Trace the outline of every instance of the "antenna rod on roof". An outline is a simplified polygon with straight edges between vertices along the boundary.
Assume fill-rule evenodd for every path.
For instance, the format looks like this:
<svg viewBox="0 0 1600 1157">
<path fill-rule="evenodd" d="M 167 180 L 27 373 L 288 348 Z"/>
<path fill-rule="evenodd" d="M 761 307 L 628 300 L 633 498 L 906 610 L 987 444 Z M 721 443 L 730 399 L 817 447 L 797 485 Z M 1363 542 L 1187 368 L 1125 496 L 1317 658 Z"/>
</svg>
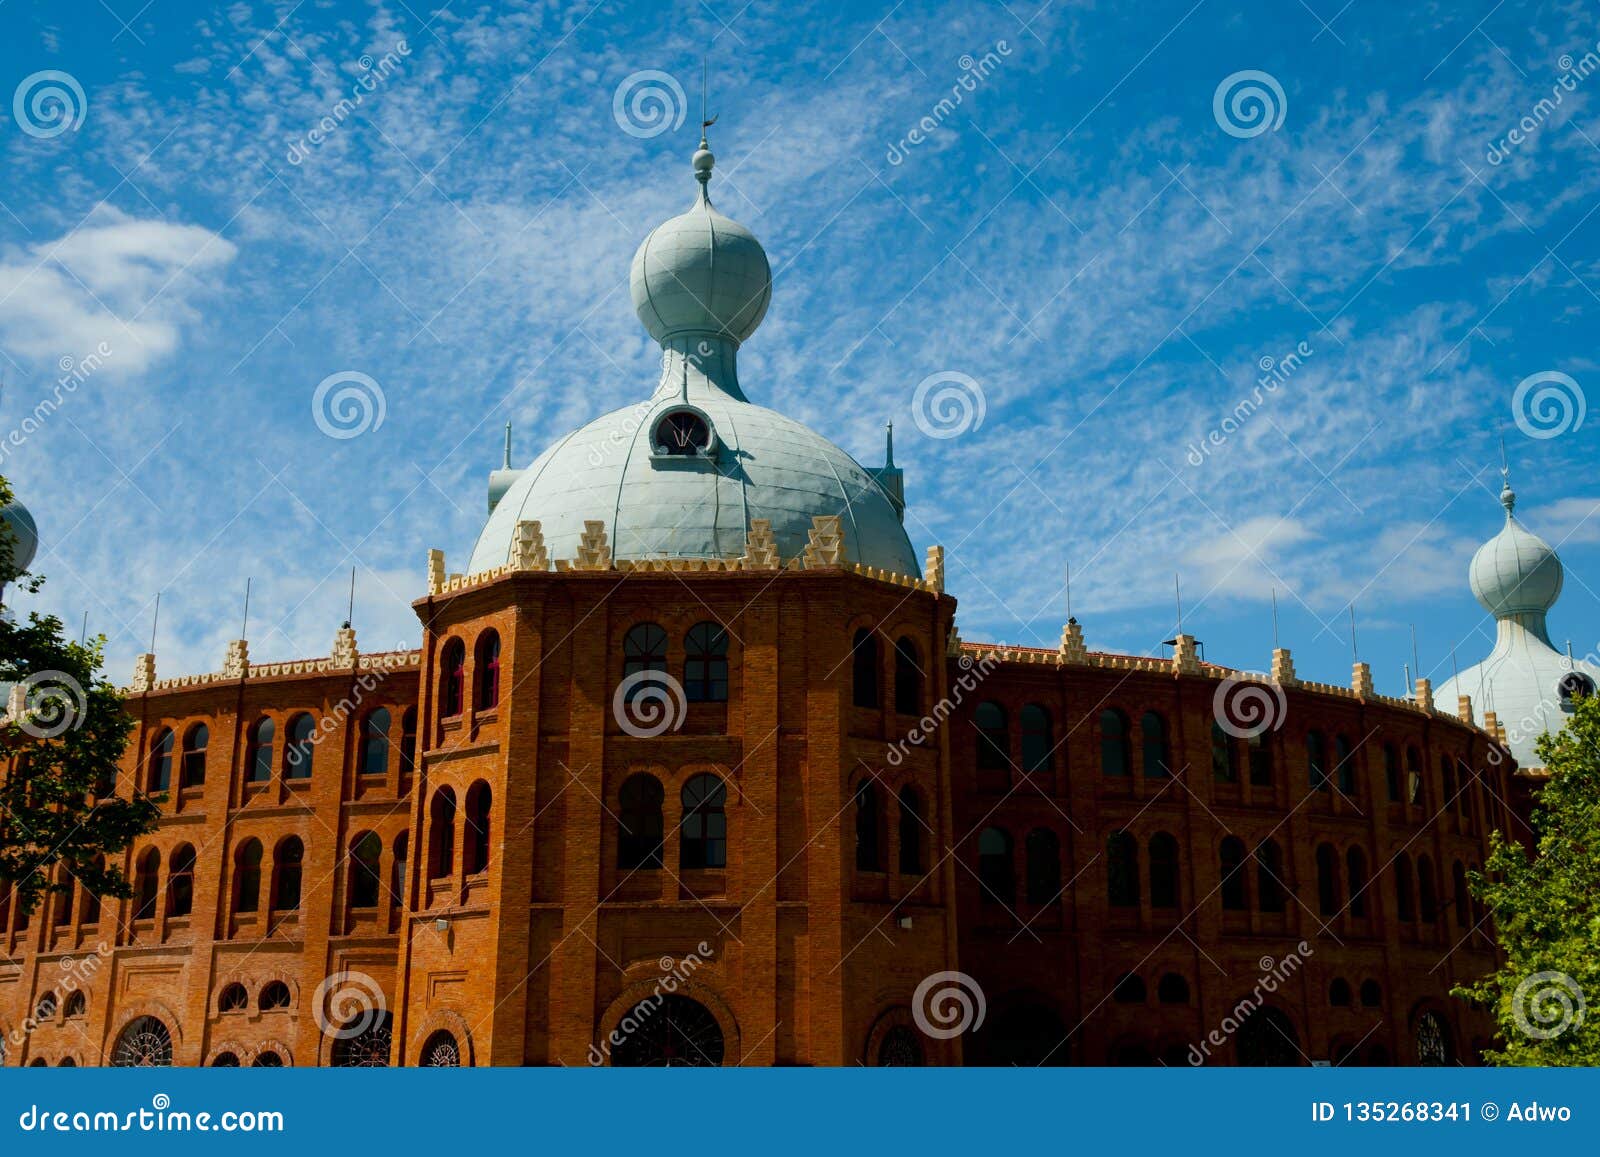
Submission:
<svg viewBox="0 0 1600 1157">
<path fill-rule="evenodd" d="M 158 590 L 155 601 L 152 623 L 152 627 L 149 651 L 153 655 L 155 651 L 161 594 Z"/>
<path fill-rule="evenodd" d="M 1413 666 L 1420 678 L 1422 670 L 1418 656 L 1415 626 L 1414 623 L 1410 625 L 1410 631 L 1413 654 Z"/>
<path fill-rule="evenodd" d="M 1359 655 L 1357 641 L 1356 623 L 1354 613 L 1354 606 L 1353 601 L 1348 608 L 1349 612 L 1352 650 L 1352 657 L 1354 662 L 1359 662 Z"/>
<path fill-rule="evenodd" d="M 84 611 L 82 627 L 80 637 L 80 646 L 85 645 L 86 641 L 87 633 L 88 611 Z M 1569 660 L 1570 658 L 1570 642 L 1569 644 Z"/>
<path fill-rule="evenodd" d="M 248 637 L 248 617 L 252 578 L 247 577 L 247 583 L 244 601 L 243 620 L 241 629 L 240 638 L 244 639 Z"/>
<path fill-rule="evenodd" d="M 348 606 L 347 613 L 347 617 L 343 625 L 346 628 L 350 628 L 353 620 L 353 609 L 355 592 L 356 568 L 353 564 L 351 575 Z"/>
<path fill-rule="evenodd" d="M 1274 585 L 1271 591 L 1272 622 L 1273 632 L 1273 646 L 1275 650 L 1279 647 L 1279 634 L 1278 611 L 1276 596 L 1276 589 Z"/>
<path fill-rule="evenodd" d="M 1181 597 L 1181 589 L 1179 576 L 1177 572 L 1174 573 L 1174 584 L 1177 619 L 1177 634 L 1181 636 L 1183 629 L 1183 617 Z"/>
<path fill-rule="evenodd" d="M 1066 606 L 1068 613 L 1068 620 L 1070 624 L 1073 620 L 1071 601 L 1070 576 L 1070 561 L 1065 566 L 1065 580 Z"/>
</svg>

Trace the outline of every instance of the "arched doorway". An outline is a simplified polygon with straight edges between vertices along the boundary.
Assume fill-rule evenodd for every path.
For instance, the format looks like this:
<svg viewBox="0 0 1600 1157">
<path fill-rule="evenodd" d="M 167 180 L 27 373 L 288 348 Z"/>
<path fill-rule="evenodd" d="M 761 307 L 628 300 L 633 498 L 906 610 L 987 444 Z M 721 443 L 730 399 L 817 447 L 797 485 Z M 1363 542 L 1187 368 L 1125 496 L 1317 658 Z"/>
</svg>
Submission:
<svg viewBox="0 0 1600 1157">
<path fill-rule="evenodd" d="M 1238 1031 L 1236 1042 L 1239 1066 L 1248 1067 L 1277 1067 L 1296 1066 L 1304 1063 L 1295 1028 L 1283 1012 L 1267 1006 L 1260 1006 L 1250 1013 Z"/>
<path fill-rule="evenodd" d="M 332 1047 L 330 1059 L 332 1067 L 389 1067 L 392 1038 L 392 1014 L 386 1011 L 368 1010 L 343 1027 L 338 1033 Z"/>
<path fill-rule="evenodd" d="M 171 1066 L 173 1062 L 173 1044 L 170 1030 L 158 1017 L 146 1015 L 135 1018 L 121 1032 L 114 1047 L 111 1064 L 116 1067 L 160 1067 Z"/>
<path fill-rule="evenodd" d="M 714 1067 L 722 1065 L 725 1045 L 722 1029 L 715 1017 L 705 1006 L 688 997 L 674 994 L 643 999 L 625 1014 L 615 1030 L 623 1039 L 612 1052 L 612 1064 L 618 1067 L 674 1067 L 683 1066 Z"/>
</svg>

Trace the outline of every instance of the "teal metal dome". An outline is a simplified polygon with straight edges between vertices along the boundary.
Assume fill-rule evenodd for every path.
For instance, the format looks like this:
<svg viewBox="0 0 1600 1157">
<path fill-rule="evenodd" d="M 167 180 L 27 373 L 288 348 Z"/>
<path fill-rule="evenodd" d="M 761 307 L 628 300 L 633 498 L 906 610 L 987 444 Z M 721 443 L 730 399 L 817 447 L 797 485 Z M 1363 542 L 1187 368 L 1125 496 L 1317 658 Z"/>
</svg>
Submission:
<svg viewBox="0 0 1600 1157">
<path fill-rule="evenodd" d="M 1486 610 L 1497 617 L 1519 614 L 1543 614 L 1557 601 L 1563 584 L 1563 568 L 1554 550 L 1541 538 L 1524 527 L 1514 516 L 1515 495 L 1507 483 L 1500 498 L 1507 514 L 1502 531 L 1477 550 L 1470 567 L 1469 582 L 1474 595 Z"/>
</svg>

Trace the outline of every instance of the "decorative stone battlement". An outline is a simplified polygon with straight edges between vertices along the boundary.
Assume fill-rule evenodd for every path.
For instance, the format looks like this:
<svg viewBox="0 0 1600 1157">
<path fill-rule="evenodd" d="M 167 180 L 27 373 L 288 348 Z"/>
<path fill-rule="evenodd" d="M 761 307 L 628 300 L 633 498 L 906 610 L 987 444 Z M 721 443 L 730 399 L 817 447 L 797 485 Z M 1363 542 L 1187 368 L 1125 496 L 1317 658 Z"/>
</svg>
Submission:
<svg viewBox="0 0 1600 1157">
<path fill-rule="evenodd" d="M 924 582 L 927 589 L 936 593 L 943 593 L 945 580 L 944 549 L 940 544 L 928 547 L 924 568 Z"/>
<path fill-rule="evenodd" d="M 246 677 L 250 666 L 247 640 L 240 639 L 229 642 L 222 673 L 222 677 L 238 679 Z"/>
<path fill-rule="evenodd" d="M 813 516 L 813 524 L 809 534 L 809 540 L 802 556 L 804 568 L 843 566 L 848 559 L 839 516 L 835 515 Z"/>
<path fill-rule="evenodd" d="M 160 691 L 185 690 L 240 680 L 299 675 L 315 675 L 351 672 L 355 670 L 378 671 L 417 669 L 421 663 L 421 653 L 419 649 L 356 655 L 343 662 L 332 656 L 261 664 L 245 663 L 242 673 L 227 670 L 161 679 L 154 679 L 154 655 L 144 654 L 136 660 L 134 682 L 122 689 L 124 695 Z M 230 660 L 236 646 L 245 643 L 241 639 L 230 645 Z"/>
</svg>

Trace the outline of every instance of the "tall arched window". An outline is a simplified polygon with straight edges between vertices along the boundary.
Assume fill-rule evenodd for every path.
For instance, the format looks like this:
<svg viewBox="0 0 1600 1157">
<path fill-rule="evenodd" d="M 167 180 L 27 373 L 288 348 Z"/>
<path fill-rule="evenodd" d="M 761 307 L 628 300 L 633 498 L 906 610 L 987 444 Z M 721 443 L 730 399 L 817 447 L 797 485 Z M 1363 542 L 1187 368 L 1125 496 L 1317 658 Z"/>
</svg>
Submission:
<svg viewBox="0 0 1600 1157">
<path fill-rule="evenodd" d="M 251 838 L 241 844 L 235 856 L 234 911 L 240 913 L 253 913 L 259 910 L 263 847 L 259 839 Z"/>
<path fill-rule="evenodd" d="M 980 884 L 980 898 L 984 903 L 1011 906 L 1015 904 L 1015 880 L 1012 862 L 1012 839 L 1006 831 L 997 827 L 987 827 L 980 833 L 978 846 L 979 856 L 978 872 Z"/>
<path fill-rule="evenodd" d="M 160 852 L 154 848 L 148 848 L 137 860 L 136 867 L 134 919 L 138 920 L 153 919 L 156 914 L 157 899 L 159 892 Z"/>
<path fill-rule="evenodd" d="M 474 653 L 474 705 L 476 710 L 483 711 L 494 708 L 500 700 L 500 676 L 501 642 L 497 631 L 489 629 L 482 632 L 476 639 Z"/>
<path fill-rule="evenodd" d="M 1282 852 L 1275 840 L 1267 839 L 1256 849 L 1258 905 L 1261 911 L 1271 913 L 1284 912 L 1286 905 L 1286 888 Z"/>
<path fill-rule="evenodd" d="M 245 774 L 249 782 L 257 783 L 270 781 L 273 767 L 273 748 L 275 736 L 275 725 L 272 719 L 263 716 L 254 722 L 249 733 L 245 763 Z"/>
<path fill-rule="evenodd" d="M 1383 747 L 1386 791 L 1388 800 L 1392 802 L 1399 802 L 1403 800 L 1399 751 L 1393 743 L 1386 743 Z"/>
<path fill-rule="evenodd" d="M 1041 705 L 1030 703 L 1021 708 L 1020 717 L 1022 769 L 1027 774 L 1048 773 L 1051 769 L 1053 742 L 1052 718 L 1048 710 Z"/>
<path fill-rule="evenodd" d="M 1224 910 L 1242 911 L 1248 909 L 1247 882 L 1245 867 L 1246 850 L 1243 841 L 1237 837 L 1229 836 L 1222 841 L 1219 851 L 1222 905 Z"/>
<path fill-rule="evenodd" d="M 491 856 L 490 836 L 492 813 L 492 793 L 489 785 L 481 780 L 474 783 L 467 791 L 465 802 L 464 861 L 464 874 L 471 875 L 483 872 L 489 867 Z"/>
<path fill-rule="evenodd" d="M 1453 808 L 1455 804 L 1456 789 L 1453 764 L 1448 756 L 1441 756 L 1439 761 L 1440 767 L 1440 780 L 1442 788 L 1440 799 L 1441 807 L 1446 810 Z"/>
<path fill-rule="evenodd" d="M 687 700 L 691 702 L 723 702 L 728 698 L 728 633 L 720 623 L 705 621 L 691 627 L 685 637 L 685 674 L 684 685 Z"/>
<path fill-rule="evenodd" d="M 667 634 L 660 626 L 652 622 L 634 624 L 626 633 L 623 642 L 623 679 L 645 672 L 665 672 L 667 668 Z"/>
<path fill-rule="evenodd" d="M 310 714 L 301 712 L 291 718 L 286 729 L 286 737 L 283 776 L 285 780 L 305 780 L 311 777 L 313 765 L 313 755 L 316 743 L 316 723 Z"/>
<path fill-rule="evenodd" d="M 1132 759 L 1128 718 L 1121 710 L 1112 708 L 1101 712 L 1099 723 L 1101 738 L 1101 761 L 1103 775 L 1115 777 L 1125 777 L 1130 774 Z"/>
<path fill-rule="evenodd" d="M 1138 908 L 1140 896 L 1137 842 L 1131 834 L 1123 829 L 1111 834 L 1107 840 L 1108 899 L 1111 906 Z"/>
<path fill-rule="evenodd" d="M 274 880 L 271 895 L 271 906 L 273 911 L 284 912 L 296 911 L 300 908 L 304 845 L 298 837 L 290 836 L 281 841 L 274 850 L 273 867 Z"/>
<path fill-rule="evenodd" d="M 1214 719 L 1210 728 L 1211 747 L 1211 761 L 1214 781 L 1232 783 L 1238 781 L 1238 763 L 1236 746 L 1232 738 Z"/>
<path fill-rule="evenodd" d="M 147 773 L 147 791 L 154 793 L 164 792 L 170 789 L 175 736 L 170 728 L 163 728 L 151 744 Z"/>
<path fill-rule="evenodd" d="M 1307 733 L 1306 739 L 1309 785 L 1311 789 L 1319 791 L 1329 791 L 1329 784 L 1326 739 L 1320 731 L 1313 730 Z"/>
<path fill-rule="evenodd" d="M 1379 1007 L 1381 1003 L 1381 988 L 1377 981 L 1369 979 L 1362 982 L 1359 989 L 1360 1004 L 1364 1007 Z"/>
<path fill-rule="evenodd" d="M 76 881 L 64 865 L 60 873 L 60 880 L 65 886 L 66 890 L 56 894 L 55 901 L 53 924 L 58 927 L 71 925 L 73 908 L 76 891 Z"/>
<path fill-rule="evenodd" d="M 461 714 L 465 704 L 465 644 L 460 638 L 452 637 L 446 641 L 440 654 L 440 686 L 439 691 L 441 717 L 453 717 Z"/>
<path fill-rule="evenodd" d="M 1397 917 L 1402 921 L 1409 922 L 1415 919 L 1413 896 L 1413 878 L 1411 862 L 1408 856 L 1402 853 L 1394 860 L 1394 871 Z"/>
<path fill-rule="evenodd" d="M 1148 778 L 1166 777 L 1172 773 L 1166 720 L 1158 712 L 1148 711 L 1141 718 L 1142 758 L 1144 775 Z"/>
<path fill-rule="evenodd" d="M 1336 776 L 1340 793 L 1353 797 L 1356 793 L 1356 760 L 1349 738 L 1341 733 L 1335 735 Z"/>
<path fill-rule="evenodd" d="M 924 870 L 922 852 L 924 821 L 919 797 L 915 789 L 908 785 L 901 789 L 898 796 L 899 871 L 903 874 L 919 874 Z"/>
<path fill-rule="evenodd" d="M 390 712 L 380 706 L 368 713 L 363 720 L 361 731 L 360 771 L 362 775 L 377 776 L 386 776 L 389 746 Z"/>
<path fill-rule="evenodd" d="M 381 863 L 382 845 L 381 840 L 375 833 L 368 831 L 358 835 L 351 844 L 349 863 L 350 906 L 355 909 L 377 908 L 381 887 Z"/>
<path fill-rule="evenodd" d="M 1331 844 L 1323 843 L 1316 848 L 1316 860 L 1318 880 L 1319 912 L 1325 916 L 1336 915 L 1339 909 L 1338 854 Z"/>
<path fill-rule="evenodd" d="M 1346 857 L 1347 880 L 1349 891 L 1349 910 L 1352 917 L 1363 918 L 1367 915 L 1366 887 L 1368 882 L 1365 855 L 1359 847 L 1351 847 L 1348 851 Z"/>
<path fill-rule="evenodd" d="M 1424 924 L 1436 924 L 1438 916 L 1436 879 L 1431 859 L 1426 856 L 1420 856 L 1417 861 L 1418 895 L 1419 917 Z"/>
<path fill-rule="evenodd" d="M 461 1067 L 460 1047 L 452 1033 L 441 1029 L 431 1034 L 425 1042 L 419 1060 L 420 1067 Z"/>
<path fill-rule="evenodd" d="M 725 805 L 727 791 L 722 780 L 714 774 L 702 773 L 691 778 L 682 789 L 681 800 L 683 815 L 680 831 L 680 870 L 720 869 L 726 867 L 727 835 Z"/>
<path fill-rule="evenodd" d="M 185 917 L 191 915 L 193 904 L 196 852 L 192 845 L 185 843 L 178 846 L 171 855 L 167 891 L 168 915 L 172 917 Z"/>
<path fill-rule="evenodd" d="M 441 787 L 435 793 L 431 802 L 428 853 L 428 877 L 435 880 L 450 877 L 454 873 L 456 800 L 454 791 L 449 787 Z"/>
<path fill-rule="evenodd" d="M 1030 830 L 1025 842 L 1026 876 L 1026 899 L 1030 905 L 1046 905 L 1056 902 L 1061 890 L 1060 842 L 1054 831 L 1043 827 Z"/>
<path fill-rule="evenodd" d="M 852 644 L 852 702 L 856 707 L 877 708 L 880 702 L 879 685 L 879 649 L 875 633 L 867 627 L 856 630 Z"/>
<path fill-rule="evenodd" d="M 396 907 L 403 907 L 405 902 L 409 845 L 408 833 L 402 832 L 396 836 L 393 846 L 393 862 L 390 881 L 390 904 Z"/>
<path fill-rule="evenodd" d="M 922 710 L 922 696 L 923 671 L 918 648 L 909 638 L 902 636 L 895 642 L 895 673 L 894 696 L 896 713 L 913 716 L 920 715 Z"/>
<path fill-rule="evenodd" d="M 1272 753 L 1266 733 L 1251 735 L 1247 741 L 1250 782 L 1252 786 L 1270 786 L 1273 778 Z"/>
<path fill-rule="evenodd" d="M 876 872 L 882 869 L 881 857 L 879 792 L 875 784 L 869 779 L 864 779 L 858 784 L 855 794 L 855 863 L 857 870 Z"/>
<path fill-rule="evenodd" d="M 202 786 L 205 780 L 206 762 L 206 753 L 209 740 L 209 729 L 204 723 L 196 723 L 187 730 L 184 737 L 181 764 L 181 786 L 186 787 Z"/>
<path fill-rule="evenodd" d="M 977 732 L 976 747 L 976 763 L 979 770 L 1005 770 L 1009 768 L 1009 741 L 1007 720 L 1004 709 L 997 703 L 986 699 L 975 708 L 974 723 Z"/>
<path fill-rule="evenodd" d="M 1149 840 L 1150 886 L 1150 900 L 1152 908 L 1163 909 L 1173 909 L 1179 906 L 1179 850 L 1177 841 L 1170 833 L 1158 832 Z"/>
<path fill-rule="evenodd" d="M 635 773 L 622 784 L 619 797 L 620 809 L 618 840 L 618 867 L 623 870 L 658 869 L 663 866 L 664 821 L 663 814 L 664 790 L 659 780 L 647 773 Z"/>
<path fill-rule="evenodd" d="M 87 884 L 84 889 L 80 922 L 86 926 L 98 925 L 101 915 L 101 899 Z M 9 885 L 0 885 L 0 929 L 5 929 L 6 923 Z M 97 855 L 93 861 L 93 878 L 98 878 L 105 868 L 104 855 Z"/>
<path fill-rule="evenodd" d="M 1457 926 L 1461 930 L 1471 929 L 1473 922 L 1472 913 L 1465 866 L 1458 860 L 1453 863 L 1451 872 L 1453 888 L 1453 897 Z"/>
<path fill-rule="evenodd" d="M 415 707 L 409 707 L 402 713 L 400 753 L 400 770 L 403 775 L 411 774 L 415 771 L 417 736 L 417 713 Z"/>
<path fill-rule="evenodd" d="M 1406 764 L 1407 774 L 1406 795 L 1407 803 L 1420 805 L 1423 801 L 1423 783 L 1421 754 L 1417 748 L 1413 746 L 1406 749 Z"/>
</svg>

